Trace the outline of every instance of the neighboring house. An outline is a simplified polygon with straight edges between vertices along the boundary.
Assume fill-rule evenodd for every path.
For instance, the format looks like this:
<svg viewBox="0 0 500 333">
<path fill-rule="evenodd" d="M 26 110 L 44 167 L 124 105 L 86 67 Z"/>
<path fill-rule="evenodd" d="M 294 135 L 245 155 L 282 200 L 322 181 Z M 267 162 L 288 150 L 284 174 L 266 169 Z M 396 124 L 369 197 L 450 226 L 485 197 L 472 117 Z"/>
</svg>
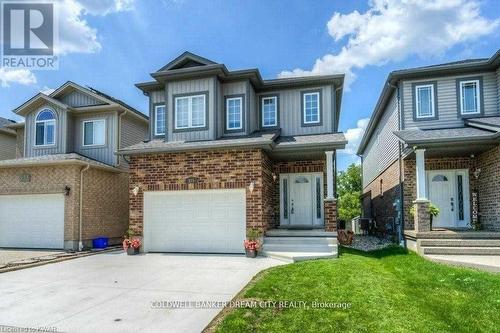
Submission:
<svg viewBox="0 0 500 333">
<path fill-rule="evenodd" d="M 500 51 L 488 59 L 477 59 L 391 72 L 388 77 L 358 151 L 362 159 L 363 171 L 363 215 L 376 219 L 378 228 L 387 228 L 398 220 L 398 210 L 402 210 L 402 220 L 407 241 L 421 250 L 419 239 L 438 238 L 438 233 L 430 234 L 429 216 L 425 212 L 430 202 L 439 208 L 440 214 L 433 219 L 433 229 L 457 230 L 470 229 L 479 224 L 491 236 L 500 229 Z M 479 238 L 479 234 L 454 234 L 461 238 L 474 237 Z M 417 211 L 415 219 L 409 212 L 414 203 Z M 426 254 L 442 251 L 434 249 L 423 249 Z M 450 248 L 450 243 L 442 242 L 441 247 Z M 451 237 L 447 231 L 442 231 L 442 237 Z M 479 246 L 475 243 L 468 246 Z"/>
<path fill-rule="evenodd" d="M 332 231 L 336 229 L 335 176 L 335 150 L 345 148 L 345 136 L 337 131 L 344 75 L 318 76 L 267 80 L 262 79 L 257 69 L 229 71 L 226 66 L 186 52 L 152 74 L 154 81 L 136 84 L 150 99 L 150 130 L 151 140 L 120 150 L 119 154 L 129 156 L 131 177 L 130 216 L 130 228 L 144 238 L 144 251 L 242 253 L 246 229 L 300 228 Z"/>
<path fill-rule="evenodd" d="M 93 89 L 84 87 L 68 81 L 49 95 L 39 93 L 14 110 L 16 114 L 25 118 L 25 122 L 11 125 L 17 133 L 17 158 L 0 161 L 0 247 L 43 248 L 57 248 L 74 249 L 89 245 L 92 239 L 99 236 L 109 237 L 112 242 L 119 242 L 128 225 L 128 163 L 114 154 L 118 149 L 143 141 L 147 136 L 148 117 L 122 102 Z"/>
<path fill-rule="evenodd" d="M 15 158 L 16 154 L 16 131 L 8 127 L 16 123 L 11 120 L 0 117 L 0 160 L 10 159 Z"/>
</svg>

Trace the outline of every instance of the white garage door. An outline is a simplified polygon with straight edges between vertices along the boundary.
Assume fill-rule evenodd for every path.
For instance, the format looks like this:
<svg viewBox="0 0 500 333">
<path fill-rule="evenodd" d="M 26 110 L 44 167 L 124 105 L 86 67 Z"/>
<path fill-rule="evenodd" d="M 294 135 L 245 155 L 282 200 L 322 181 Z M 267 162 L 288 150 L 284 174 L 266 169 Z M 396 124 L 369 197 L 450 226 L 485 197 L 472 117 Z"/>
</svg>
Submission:
<svg viewBox="0 0 500 333">
<path fill-rule="evenodd" d="M 0 247 L 31 248 L 49 248 L 60 249 L 64 247 L 64 196 L 61 194 L 44 194 L 42 195 L 0 195 Z"/>
<path fill-rule="evenodd" d="M 245 189 L 233 189 L 229 190 L 200 190 L 153 192 L 144 192 L 144 246 L 146 252 L 188 252 L 211 253 L 244 253 L 243 245 L 246 229 L 246 210 Z"/>
</svg>

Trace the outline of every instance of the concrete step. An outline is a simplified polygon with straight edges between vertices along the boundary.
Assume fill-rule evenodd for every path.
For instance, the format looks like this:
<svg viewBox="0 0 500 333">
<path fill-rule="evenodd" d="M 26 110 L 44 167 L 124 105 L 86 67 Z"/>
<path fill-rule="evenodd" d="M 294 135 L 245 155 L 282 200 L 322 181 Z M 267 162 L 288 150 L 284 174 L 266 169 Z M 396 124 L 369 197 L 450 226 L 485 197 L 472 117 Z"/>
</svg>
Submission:
<svg viewBox="0 0 500 333">
<path fill-rule="evenodd" d="M 264 243 L 267 244 L 338 244 L 337 238 L 331 237 L 286 237 L 276 236 L 274 237 L 264 237 Z"/>
<path fill-rule="evenodd" d="M 321 229 L 301 230 L 278 229 L 273 229 L 266 231 L 265 236 L 268 237 L 330 237 L 337 238 L 337 232 L 328 232 Z"/>
<path fill-rule="evenodd" d="M 429 254 L 436 255 L 500 255 L 500 247 L 421 247 L 422 253 L 425 255 L 431 255 Z"/>
<path fill-rule="evenodd" d="M 337 244 L 272 244 L 264 243 L 262 247 L 264 251 L 272 251 L 272 252 L 276 251 L 281 252 L 307 252 L 305 253 L 315 252 L 319 253 L 321 252 L 330 253 L 338 250 Z"/>
<path fill-rule="evenodd" d="M 261 255 L 279 260 L 290 263 L 318 259 L 330 259 L 338 257 L 338 252 L 332 252 L 328 253 L 324 252 L 292 252 L 270 251 L 261 251 Z"/>
<path fill-rule="evenodd" d="M 405 236 L 413 238 L 424 239 L 500 239 L 500 232 L 478 231 L 437 231 L 423 232 L 405 231 Z"/>
<path fill-rule="evenodd" d="M 500 247 L 500 239 L 422 239 L 418 241 L 420 242 L 420 246 L 425 247 Z"/>
</svg>

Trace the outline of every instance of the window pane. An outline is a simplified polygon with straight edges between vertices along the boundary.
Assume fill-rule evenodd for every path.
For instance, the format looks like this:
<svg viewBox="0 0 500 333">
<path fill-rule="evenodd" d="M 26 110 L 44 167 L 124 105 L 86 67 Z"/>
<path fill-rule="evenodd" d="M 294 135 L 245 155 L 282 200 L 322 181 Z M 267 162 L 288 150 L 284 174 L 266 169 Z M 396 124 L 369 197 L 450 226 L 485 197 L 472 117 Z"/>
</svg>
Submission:
<svg viewBox="0 0 500 333">
<path fill-rule="evenodd" d="M 266 98 L 264 99 L 263 100 L 263 126 L 273 126 L 277 125 L 277 107 L 276 98 Z"/>
<path fill-rule="evenodd" d="M 471 83 L 466 83 L 462 84 L 462 112 L 465 113 L 476 113 L 478 112 L 476 83 L 474 82 L 469 82 Z"/>
<path fill-rule="evenodd" d="M 94 121 L 93 133 L 94 135 L 94 145 L 104 145 L 105 143 L 105 122 L 104 120 Z"/>
<path fill-rule="evenodd" d="M 94 127 L 92 122 L 85 122 L 84 125 L 84 145 L 92 145 L 94 141 L 93 138 L 94 138 L 93 133 Z"/>
<path fill-rule="evenodd" d="M 242 99 L 240 98 L 236 98 L 234 99 L 228 99 L 227 102 L 227 111 L 228 129 L 239 129 L 242 127 L 241 120 L 242 120 L 241 113 L 241 105 Z"/>
<path fill-rule="evenodd" d="M 36 145 L 43 145 L 44 143 L 44 123 L 36 123 Z"/>
<path fill-rule="evenodd" d="M 178 98 L 180 99 L 176 99 L 176 127 L 179 128 L 187 128 L 189 124 L 189 115 L 188 102 L 189 102 L 188 98 Z"/>
<path fill-rule="evenodd" d="M 41 111 L 38 115 L 36 119 L 37 121 L 48 120 L 55 120 L 55 117 L 52 111 L 47 109 Z"/>
<path fill-rule="evenodd" d="M 418 87 L 417 90 L 417 116 L 422 117 L 428 117 L 433 115 L 432 96 L 431 87 Z"/>
<path fill-rule="evenodd" d="M 197 97 L 192 97 L 191 101 L 192 103 L 191 111 L 192 117 L 192 124 L 190 124 L 194 127 L 201 127 L 205 126 L 205 97 L 203 96 L 195 96 Z"/>
<path fill-rule="evenodd" d="M 157 106 L 155 110 L 155 134 L 164 134 L 165 132 L 165 106 Z"/>
<path fill-rule="evenodd" d="M 304 104 L 305 110 L 304 109 L 305 118 L 305 123 L 312 123 L 319 122 L 319 94 L 315 93 L 313 94 L 306 94 L 305 97 L 305 106 Z"/>
<path fill-rule="evenodd" d="M 54 122 L 48 122 L 47 121 L 45 131 L 46 129 L 46 140 L 45 144 L 54 144 L 54 132 L 55 126 Z"/>
</svg>

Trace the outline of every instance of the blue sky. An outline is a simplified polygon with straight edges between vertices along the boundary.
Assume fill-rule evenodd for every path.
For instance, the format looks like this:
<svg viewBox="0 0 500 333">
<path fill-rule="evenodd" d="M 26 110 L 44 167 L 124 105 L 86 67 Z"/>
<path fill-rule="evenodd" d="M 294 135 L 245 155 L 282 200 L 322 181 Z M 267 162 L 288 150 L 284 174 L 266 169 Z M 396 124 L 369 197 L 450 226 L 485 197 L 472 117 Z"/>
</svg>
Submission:
<svg viewBox="0 0 500 333">
<path fill-rule="evenodd" d="M 20 120 L 9 111 L 40 91 L 56 88 L 67 80 L 94 87 L 123 100 L 142 111 L 147 111 L 147 99 L 133 84 L 150 80 L 149 74 L 186 50 L 227 65 L 229 69 L 259 68 L 264 78 L 346 72 L 348 88 L 344 93 L 340 126 L 352 141 L 347 152 L 340 155 L 339 169 L 356 160 L 352 153 L 363 132 L 366 120 L 371 114 L 387 75 L 391 70 L 477 57 L 489 57 L 500 47 L 499 20 L 500 2 L 494 0 L 472 1 L 458 0 L 434 1 L 410 0 L 338 1 L 302 0 L 243 1 L 139 0 L 66 0 L 60 3 L 60 57 L 59 70 L 9 73 L 0 69 L 0 116 Z"/>
</svg>

